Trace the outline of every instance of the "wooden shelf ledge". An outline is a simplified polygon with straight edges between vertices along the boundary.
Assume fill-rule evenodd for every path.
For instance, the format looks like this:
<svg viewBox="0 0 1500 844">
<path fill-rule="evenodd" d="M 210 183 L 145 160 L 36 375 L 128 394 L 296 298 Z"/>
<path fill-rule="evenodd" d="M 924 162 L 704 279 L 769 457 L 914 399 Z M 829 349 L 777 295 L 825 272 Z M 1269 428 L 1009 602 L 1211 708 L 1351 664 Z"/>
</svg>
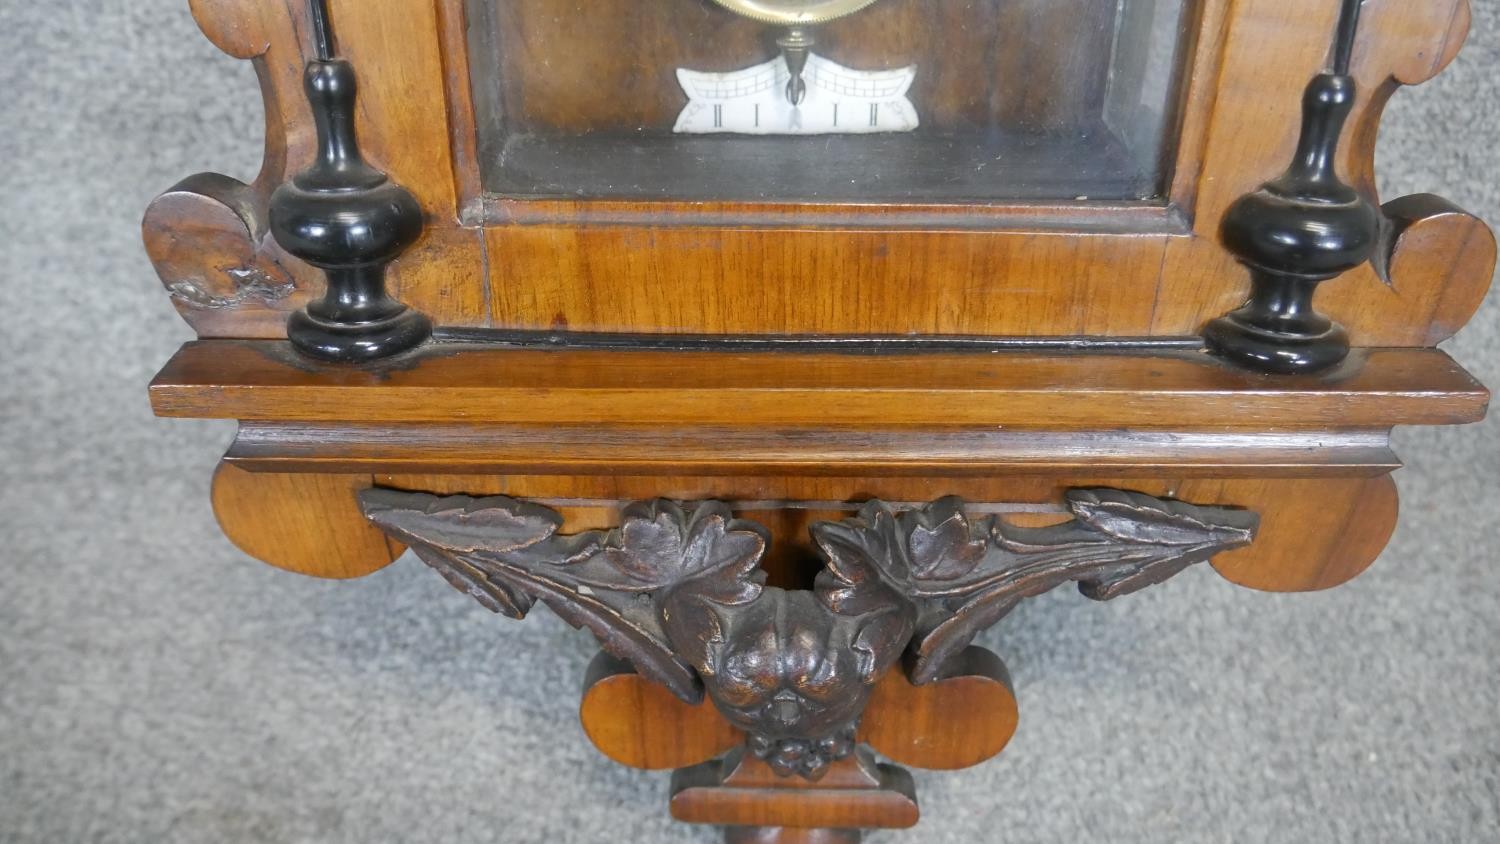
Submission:
<svg viewBox="0 0 1500 844">
<path fill-rule="evenodd" d="M 822 429 L 1230 430 L 1386 429 L 1398 425 L 1465 424 L 1483 419 L 1490 394 L 1444 352 L 1434 349 L 1357 349 L 1342 367 L 1319 376 L 1268 376 L 1237 370 L 1201 353 L 1186 351 L 1139 353 L 1114 351 L 881 354 L 599 351 L 438 344 L 380 365 L 359 367 L 322 366 L 296 355 L 284 341 L 214 340 L 187 343 L 151 384 L 152 405 L 160 416 L 286 422 L 430 423 L 504 425 L 771 426 Z"/>
</svg>

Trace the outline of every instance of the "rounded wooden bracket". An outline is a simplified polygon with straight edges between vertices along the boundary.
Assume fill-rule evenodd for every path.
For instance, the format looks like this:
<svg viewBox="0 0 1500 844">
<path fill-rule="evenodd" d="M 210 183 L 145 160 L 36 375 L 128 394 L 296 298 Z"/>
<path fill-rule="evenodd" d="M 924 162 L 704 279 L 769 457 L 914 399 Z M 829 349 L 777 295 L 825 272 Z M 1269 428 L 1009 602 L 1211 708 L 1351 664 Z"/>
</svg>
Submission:
<svg viewBox="0 0 1500 844">
<path fill-rule="evenodd" d="M 1410 326 L 1403 343 L 1433 346 L 1453 336 L 1473 317 L 1490 287 L 1496 264 L 1495 238 L 1484 222 L 1438 196 L 1420 194 L 1394 199 L 1381 207 L 1388 225 L 1372 264 L 1374 272 L 1361 271 L 1329 284 L 1322 296 L 1327 310 L 1341 321 L 1369 326 L 1354 334 L 1355 344 L 1371 345 L 1370 332 L 1380 325 Z M 1352 184 L 1368 197 L 1378 197 L 1375 157 L 1379 132 L 1388 102 L 1401 87 L 1424 84 L 1444 71 L 1459 54 L 1473 22 L 1470 0 L 1433 0 L 1419 3 L 1380 0 L 1367 2 L 1353 71 L 1361 88 L 1361 104 L 1349 128 L 1349 140 L 1341 157 Z"/>
<path fill-rule="evenodd" d="M 1185 482 L 1176 490 L 1176 497 L 1197 503 L 1223 503 L 1249 507 L 1261 515 L 1261 528 L 1255 544 L 1217 555 L 1210 563 L 1219 574 L 1238 585 L 1269 592 L 1301 592 L 1326 590 L 1347 583 L 1368 569 L 1386 548 L 1397 523 L 1400 499 L 1391 475 L 1370 478 L 1250 480 L 1198 480 Z"/>
<path fill-rule="evenodd" d="M 1436 77 L 1455 60 L 1468 36 L 1472 20 L 1471 0 L 1430 0 L 1418 4 L 1401 0 L 1381 0 L 1366 3 L 1352 71 L 1363 93 L 1363 106 L 1352 121 L 1350 140 L 1342 156 L 1353 181 L 1370 196 L 1375 196 L 1375 150 L 1380 124 L 1392 95 L 1401 87 L 1419 85 Z"/>
<path fill-rule="evenodd" d="M 931 770 L 956 770 L 976 766 L 1000 754 L 1015 734 L 1019 721 L 1019 710 L 1007 670 L 998 655 L 982 647 L 970 646 L 947 664 L 938 680 L 923 686 L 913 685 L 905 671 L 892 670 L 878 683 L 860 725 L 859 738 L 887 758 L 904 765 Z"/>
<path fill-rule="evenodd" d="M 662 686 L 639 675 L 630 665 L 602 651 L 591 663 L 586 674 L 580 717 L 585 733 L 598 750 L 613 761 L 629 767 L 648 770 L 667 770 L 693 766 L 719 757 L 744 742 L 744 734 L 730 725 L 707 699 L 695 705 L 683 702 Z"/>
<path fill-rule="evenodd" d="M 223 532 L 240 550 L 272 566 L 310 576 L 333 579 L 350 579 L 369 575 L 391 565 L 405 549 L 371 524 L 359 508 L 357 493 L 374 485 L 370 475 L 330 475 L 303 473 L 254 473 L 221 462 L 212 482 L 212 506 Z"/>
</svg>

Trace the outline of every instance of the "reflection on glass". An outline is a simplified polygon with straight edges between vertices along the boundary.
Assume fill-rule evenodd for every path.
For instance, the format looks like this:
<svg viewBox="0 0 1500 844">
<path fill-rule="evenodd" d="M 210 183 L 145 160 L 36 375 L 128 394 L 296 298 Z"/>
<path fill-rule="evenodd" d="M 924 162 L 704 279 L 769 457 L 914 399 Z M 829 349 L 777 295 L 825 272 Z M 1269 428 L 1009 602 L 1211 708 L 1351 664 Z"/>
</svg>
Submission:
<svg viewBox="0 0 1500 844">
<path fill-rule="evenodd" d="M 1074 199 L 1162 201 L 1173 151 L 1190 0 L 881 0 L 806 31 L 805 56 L 786 46 L 789 28 L 751 20 L 709 0 L 469 0 L 471 59 L 486 191 L 509 196 L 936 203 Z M 806 90 L 790 98 L 800 67 Z"/>
</svg>

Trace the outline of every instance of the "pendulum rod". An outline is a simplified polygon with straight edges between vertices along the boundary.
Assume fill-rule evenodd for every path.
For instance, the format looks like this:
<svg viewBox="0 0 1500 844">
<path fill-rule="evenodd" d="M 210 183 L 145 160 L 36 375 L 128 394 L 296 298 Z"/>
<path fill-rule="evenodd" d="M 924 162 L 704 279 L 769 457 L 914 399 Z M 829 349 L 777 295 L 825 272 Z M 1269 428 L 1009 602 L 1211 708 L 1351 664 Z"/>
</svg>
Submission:
<svg viewBox="0 0 1500 844">
<path fill-rule="evenodd" d="M 309 0 L 309 10 L 312 26 L 312 43 L 314 56 L 317 61 L 326 62 L 331 61 L 336 53 L 333 34 L 329 21 L 326 0 Z"/>
</svg>

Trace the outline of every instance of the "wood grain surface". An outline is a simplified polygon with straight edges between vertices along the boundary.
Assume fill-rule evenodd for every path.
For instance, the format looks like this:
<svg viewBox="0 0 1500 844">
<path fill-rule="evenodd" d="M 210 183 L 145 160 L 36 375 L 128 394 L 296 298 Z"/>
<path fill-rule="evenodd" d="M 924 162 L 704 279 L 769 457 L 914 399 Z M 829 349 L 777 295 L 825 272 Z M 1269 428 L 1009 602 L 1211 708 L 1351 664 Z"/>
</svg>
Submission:
<svg viewBox="0 0 1500 844">
<path fill-rule="evenodd" d="M 919 812 L 910 774 L 895 766 L 877 765 L 863 750 L 834 764 L 821 780 L 814 783 L 797 777 L 779 778 L 765 763 L 748 754 L 734 753 L 724 760 L 680 770 L 673 776 L 671 814 L 678 821 L 721 825 L 832 829 L 909 828 L 917 823 Z"/>
<path fill-rule="evenodd" d="M 696 705 L 686 704 L 663 687 L 640 676 L 629 665 L 601 651 L 588 668 L 579 717 L 587 737 L 601 753 L 619 764 L 646 770 L 666 770 L 693 766 L 723 755 L 744 741 L 744 734 L 730 725 L 707 699 Z"/>
<path fill-rule="evenodd" d="M 1400 424 L 1461 424 L 1482 419 L 1489 393 L 1445 354 L 1436 350 L 1358 350 L 1343 366 L 1319 376 L 1273 377 L 1237 370 L 1199 353 L 973 354 L 883 355 L 572 351 L 433 346 L 404 359 L 369 368 L 318 366 L 299 358 L 283 342 L 201 341 L 185 345 L 150 386 L 153 406 L 159 415 L 250 420 L 554 424 L 755 425 L 870 428 L 988 426 L 1065 430 L 1102 428 L 1263 429 L 1387 428 Z"/>
<path fill-rule="evenodd" d="M 914 686 L 900 669 L 888 673 L 877 686 L 861 723 L 859 737 L 885 757 L 903 765 L 932 770 L 956 770 L 976 766 L 1000 754 L 1014 735 L 1019 723 L 1019 707 L 1005 666 L 994 653 L 972 645 L 949 662 L 938 680 L 925 686 Z"/>
<path fill-rule="evenodd" d="M 270 565 L 309 576 L 333 579 L 347 579 L 367 576 L 391 564 L 405 550 L 365 520 L 355 496 L 358 491 L 374 484 L 370 475 L 339 475 L 251 473 L 223 464 L 213 477 L 212 502 L 215 514 L 226 536 L 246 554 Z"/>
</svg>

